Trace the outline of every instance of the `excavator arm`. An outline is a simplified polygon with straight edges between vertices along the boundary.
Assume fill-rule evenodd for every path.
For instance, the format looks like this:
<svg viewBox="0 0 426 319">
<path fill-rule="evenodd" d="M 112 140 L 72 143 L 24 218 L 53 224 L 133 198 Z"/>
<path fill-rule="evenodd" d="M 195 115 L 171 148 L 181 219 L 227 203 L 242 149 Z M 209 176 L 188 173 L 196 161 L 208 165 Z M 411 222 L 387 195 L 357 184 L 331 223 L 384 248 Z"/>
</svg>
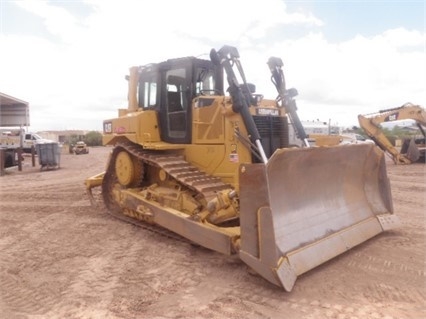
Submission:
<svg viewBox="0 0 426 319">
<path fill-rule="evenodd" d="M 412 142 L 406 154 L 402 154 L 396 149 L 385 135 L 381 127 L 382 123 L 408 119 L 416 121 L 424 137 L 425 135 L 422 125 L 426 125 L 426 112 L 422 107 L 409 103 L 407 103 L 400 107 L 383 110 L 381 110 L 377 113 L 362 115 L 358 115 L 358 119 L 360 126 L 366 133 L 382 150 L 390 154 L 396 164 L 409 164 L 419 159 L 419 153 L 415 144 Z"/>
</svg>

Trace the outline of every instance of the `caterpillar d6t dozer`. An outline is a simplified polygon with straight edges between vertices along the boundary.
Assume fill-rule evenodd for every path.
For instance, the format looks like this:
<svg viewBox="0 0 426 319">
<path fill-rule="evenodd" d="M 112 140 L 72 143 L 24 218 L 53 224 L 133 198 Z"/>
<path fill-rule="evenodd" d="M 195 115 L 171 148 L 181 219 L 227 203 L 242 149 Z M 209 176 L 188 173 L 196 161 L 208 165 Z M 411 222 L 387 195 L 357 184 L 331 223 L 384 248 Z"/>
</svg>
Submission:
<svg viewBox="0 0 426 319">
<path fill-rule="evenodd" d="M 278 94 L 278 98 L 269 100 L 255 93 L 254 86 L 246 81 L 236 48 L 225 46 L 217 51 L 213 49 L 208 60 L 191 57 L 168 60 L 164 62 L 131 68 L 129 77 L 128 108 L 119 110 L 119 117 L 103 121 L 103 144 L 113 146 L 105 172 L 89 178 L 85 182 L 90 196 L 94 187 L 101 187 L 102 198 L 109 212 L 119 217 L 158 229 L 167 229 L 199 245 L 224 254 L 236 254 L 255 271 L 270 282 L 290 292 L 298 276 L 397 224 L 393 209 L 390 189 L 383 152 L 373 144 L 327 147 L 312 147 L 288 148 L 289 118 L 293 120 L 301 139 L 306 138 L 295 113 L 295 89 L 286 90 L 281 59 L 271 58 L 268 63 Z M 229 88 L 224 92 L 224 70 Z"/>
</svg>

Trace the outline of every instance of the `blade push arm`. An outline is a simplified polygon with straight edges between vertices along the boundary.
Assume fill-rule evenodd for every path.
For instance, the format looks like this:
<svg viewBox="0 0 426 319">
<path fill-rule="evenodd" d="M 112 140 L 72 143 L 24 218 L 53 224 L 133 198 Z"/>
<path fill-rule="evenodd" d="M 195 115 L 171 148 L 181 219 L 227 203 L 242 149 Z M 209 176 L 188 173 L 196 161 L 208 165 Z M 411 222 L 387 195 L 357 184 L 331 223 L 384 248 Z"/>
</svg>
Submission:
<svg viewBox="0 0 426 319">
<path fill-rule="evenodd" d="M 239 53 L 235 47 L 228 46 L 224 46 L 218 51 L 212 49 L 210 53 L 210 57 L 213 63 L 222 65 L 226 73 L 229 86 L 229 90 L 233 103 L 233 111 L 241 114 L 245 125 L 252 141 L 257 147 L 263 162 L 266 164 L 268 160 L 266 156 L 260 141 L 260 136 L 252 116 L 249 111 L 249 90 L 239 58 Z M 243 81 L 243 85 L 246 92 L 244 93 L 233 69 L 233 65 L 236 65 Z"/>
</svg>

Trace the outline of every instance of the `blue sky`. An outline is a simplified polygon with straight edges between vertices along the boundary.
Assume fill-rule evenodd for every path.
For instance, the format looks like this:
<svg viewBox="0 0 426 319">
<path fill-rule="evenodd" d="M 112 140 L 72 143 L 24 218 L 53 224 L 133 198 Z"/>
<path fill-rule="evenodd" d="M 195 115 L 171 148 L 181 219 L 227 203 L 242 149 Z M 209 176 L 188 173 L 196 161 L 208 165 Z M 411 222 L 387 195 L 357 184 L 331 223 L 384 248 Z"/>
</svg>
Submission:
<svg viewBox="0 0 426 319">
<path fill-rule="evenodd" d="M 60 1 L 14 1 L 0 0 L 0 47 L 8 49 L 0 51 L 0 91 L 30 102 L 31 130 L 82 129 L 101 129 L 103 119 L 115 117 L 119 108 L 126 107 L 127 85 L 123 79 L 130 66 L 158 62 L 169 58 L 192 55 L 199 56 L 223 45 L 234 45 L 239 49 L 242 63 L 249 81 L 255 83 L 259 92 L 270 98 L 277 96 L 265 63 L 270 56 L 279 56 L 284 60 L 287 83 L 299 90 L 298 105 L 300 117 L 304 120 L 320 119 L 344 126 L 357 125 L 357 115 L 394 107 L 410 102 L 424 106 L 426 101 L 426 1 L 346 1 L 218 0 L 214 2 L 201 0 L 112 1 L 108 0 Z"/>
<path fill-rule="evenodd" d="M 358 34 L 368 37 L 377 35 L 388 30 L 401 27 L 408 29 L 425 30 L 425 1 L 421 0 L 407 1 L 402 0 L 398 1 L 388 0 L 377 1 L 371 0 L 356 0 L 348 1 L 292 1 L 287 3 L 290 10 L 293 7 L 310 8 L 315 15 L 320 17 L 324 22 L 322 30 L 329 40 L 335 42 L 349 39 L 354 37 Z"/>
</svg>

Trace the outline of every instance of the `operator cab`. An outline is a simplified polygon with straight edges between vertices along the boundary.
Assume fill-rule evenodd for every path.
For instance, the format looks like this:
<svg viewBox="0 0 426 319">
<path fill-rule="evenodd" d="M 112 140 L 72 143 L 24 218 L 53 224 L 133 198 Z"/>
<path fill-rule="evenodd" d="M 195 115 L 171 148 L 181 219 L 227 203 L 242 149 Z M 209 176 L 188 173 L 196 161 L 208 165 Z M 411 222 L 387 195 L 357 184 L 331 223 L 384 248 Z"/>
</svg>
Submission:
<svg viewBox="0 0 426 319">
<path fill-rule="evenodd" d="M 223 72 L 221 68 L 214 65 L 211 61 L 199 59 L 192 57 L 171 59 L 161 63 L 148 65 L 141 67 L 138 86 L 138 99 L 139 107 L 145 109 L 154 109 L 159 113 L 160 132 L 162 140 L 169 143 L 182 144 L 186 144 L 191 143 L 192 116 L 191 111 L 192 100 L 199 95 L 223 95 Z"/>
</svg>

